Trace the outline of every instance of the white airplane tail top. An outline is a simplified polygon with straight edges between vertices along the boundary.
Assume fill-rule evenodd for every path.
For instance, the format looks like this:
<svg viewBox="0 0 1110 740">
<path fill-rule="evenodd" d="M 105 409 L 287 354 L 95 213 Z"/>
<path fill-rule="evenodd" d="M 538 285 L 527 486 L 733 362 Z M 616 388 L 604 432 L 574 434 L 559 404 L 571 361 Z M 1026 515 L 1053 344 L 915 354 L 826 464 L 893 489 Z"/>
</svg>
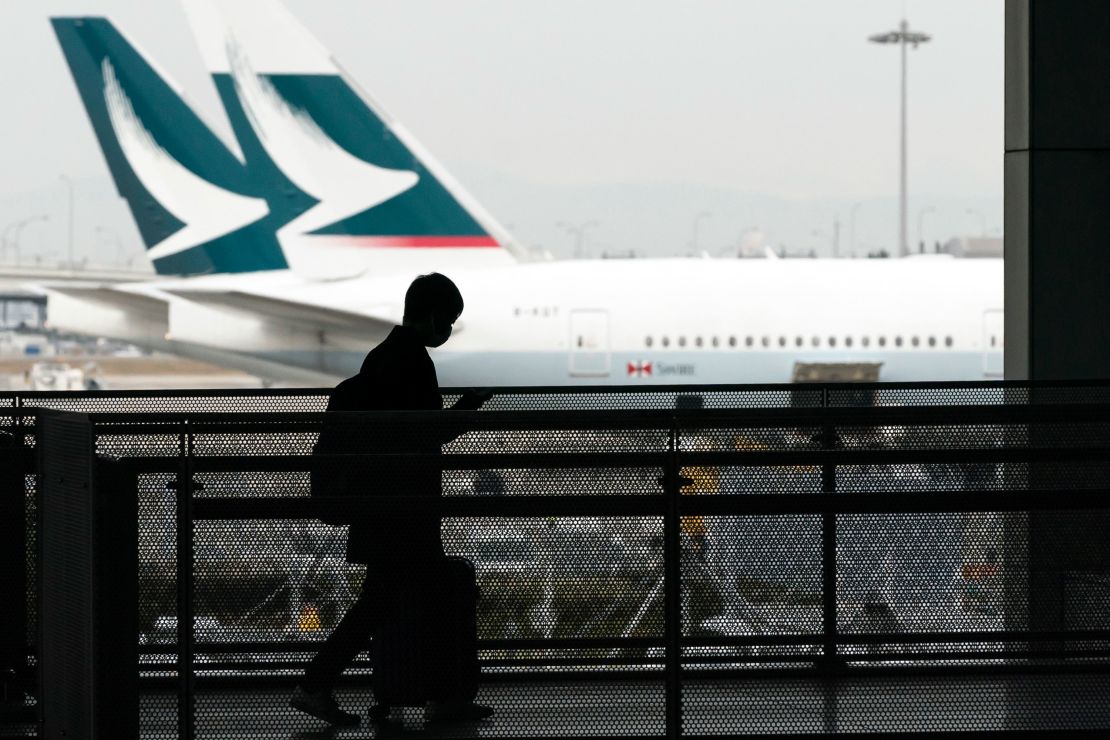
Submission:
<svg viewBox="0 0 1110 740">
<path fill-rule="evenodd" d="M 422 265 L 483 267 L 510 263 L 517 250 L 508 234 L 423 149 L 415 139 L 352 82 L 329 53 L 277 0 L 191 0 L 183 3 L 206 64 L 213 77 L 249 169 L 276 196 L 268 201 L 281 223 L 276 234 L 292 270 L 307 277 L 338 278 L 368 272 L 411 270 Z"/>
</svg>

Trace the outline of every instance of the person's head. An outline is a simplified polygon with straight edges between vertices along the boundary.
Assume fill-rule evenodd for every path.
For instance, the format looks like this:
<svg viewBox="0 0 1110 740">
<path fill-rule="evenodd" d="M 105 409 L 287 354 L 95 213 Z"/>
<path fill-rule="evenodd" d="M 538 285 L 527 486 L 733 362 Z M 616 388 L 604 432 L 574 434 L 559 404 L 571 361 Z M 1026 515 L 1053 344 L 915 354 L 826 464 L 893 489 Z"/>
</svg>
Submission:
<svg viewBox="0 0 1110 740">
<path fill-rule="evenodd" d="M 430 273 L 417 277 L 406 291 L 403 324 L 416 331 L 425 345 L 431 347 L 438 347 L 447 341 L 451 334 L 452 326 L 461 314 L 464 307 L 463 299 L 456 285 L 447 277 L 438 273 Z"/>
</svg>

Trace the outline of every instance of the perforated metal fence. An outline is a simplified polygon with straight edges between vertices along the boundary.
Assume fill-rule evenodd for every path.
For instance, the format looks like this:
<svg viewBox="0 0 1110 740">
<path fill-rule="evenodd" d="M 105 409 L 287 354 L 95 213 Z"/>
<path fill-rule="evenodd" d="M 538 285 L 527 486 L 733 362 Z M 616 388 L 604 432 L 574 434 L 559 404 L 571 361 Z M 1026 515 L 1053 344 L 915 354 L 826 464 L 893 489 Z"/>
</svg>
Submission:
<svg viewBox="0 0 1110 740">
<path fill-rule="evenodd" d="M 373 660 L 363 651 L 342 678 L 336 696 L 364 722 L 341 736 L 360 737 L 411 731 L 450 736 L 715 736 L 745 734 L 1096 729 L 1110 728 L 1110 515 L 1110 384 L 937 384 L 904 386 L 792 386 L 637 389 L 507 389 L 479 412 L 324 415 L 325 391 L 29 396 L 13 401 L 6 423 L 33 445 L 34 420 L 19 409 L 61 407 L 93 414 L 98 453 L 124 459 L 139 472 L 139 520 L 140 728 L 144 737 L 286 737 L 323 728 L 286 704 L 308 661 L 361 591 L 365 569 L 344 558 L 349 529 L 320 522 L 342 512 L 371 533 L 377 559 L 393 574 L 414 574 L 419 528 L 437 519 L 444 552 L 473 561 L 481 594 L 477 609 L 481 686 L 477 700 L 495 707 L 494 719 L 478 724 L 426 724 L 419 709 L 395 711 L 390 725 L 371 724 Z M 363 481 L 365 496 L 313 497 L 311 476 Z M 341 453 L 312 455 L 324 420 L 344 430 L 352 445 Z M 429 604 L 444 631 L 452 615 Z M 34 508 L 33 478 L 27 479 L 28 512 Z"/>
</svg>

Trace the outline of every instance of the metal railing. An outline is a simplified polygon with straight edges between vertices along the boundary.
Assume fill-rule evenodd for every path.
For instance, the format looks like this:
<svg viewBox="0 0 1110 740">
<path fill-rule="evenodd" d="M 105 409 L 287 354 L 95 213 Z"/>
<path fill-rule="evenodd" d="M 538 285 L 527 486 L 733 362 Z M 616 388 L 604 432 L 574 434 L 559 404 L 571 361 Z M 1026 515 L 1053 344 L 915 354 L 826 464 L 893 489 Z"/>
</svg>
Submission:
<svg viewBox="0 0 1110 740">
<path fill-rule="evenodd" d="M 641 389 L 513 389 L 481 412 L 386 412 L 349 416 L 352 429 L 425 443 L 466 430 L 438 454 L 401 451 L 312 455 L 321 423 L 323 392 L 163 394 L 91 394 L 65 397 L 65 405 L 93 411 L 98 453 L 119 457 L 140 475 L 140 502 L 170 488 L 171 504 L 147 513 L 151 531 L 173 534 L 173 557 L 158 536 L 147 536 L 148 560 L 171 563 L 176 622 L 142 646 L 144 686 L 173 686 L 179 707 L 177 737 L 196 737 L 197 692 L 291 684 L 333 618 L 308 618 L 308 630 L 222 624 L 213 616 L 229 585 L 217 586 L 218 563 L 239 563 L 227 544 L 269 529 L 277 540 L 256 551 L 279 561 L 340 560 L 334 531 L 313 521 L 330 513 L 376 517 L 425 508 L 442 516 L 445 548 L 478 560 L 486 607 L 479 645 L 485 679 L 508 687 L 557 678 L 585 682 L 641 681 L 660 685 L 665 702 L 658 733 L 679 737 L 689 716 L 714 704 L 703 684 L 814 679 L 833 697 L 842 681 L 1110 673 L 1110 620 L 1095 598 L 1110 571 L 1110 547 L 1096 534 L 1110 505 L 1110 384 L 1004 384 L 785 386 Z M 332 498 L 309 496 L 309 475 L 322 467 L 387 473 L 388 495 Z M 222 570 L 224 580 L 286 581 L 287 599 L 306 614 L 308 578 L 293 566 L 258 575 L 242 563 Z M 405 496 L 405 472 L 431 468 L 440 470 L 444 496 L 432 499 Z M 29 409 L 57 397 L 35 394 L 13 404 L 12 424 L 34 435 Z M 481 544 L 522 546 L 526 554 L 482 566 Z M 540 614 L 518 635 L 500 627 L 521 603 Z M 138 412 L 135 407 L 173 397 L 174 412 Z M 351 574 L 338 570 L 321 579 L 342 592 Z M 305 410 L 263 411 L 293 397 Z M 568 548 L 554 545 L 563 523 L 572 534 Z M 352 681 L 364 683 L 368 664 L 358 661 Z M 616 539 L 624 549 L 598 567 Z M 223 403 L 251 412 L 212 412 Z M 608 601 L 586 592 L 611 589 Z"/>
</svg>

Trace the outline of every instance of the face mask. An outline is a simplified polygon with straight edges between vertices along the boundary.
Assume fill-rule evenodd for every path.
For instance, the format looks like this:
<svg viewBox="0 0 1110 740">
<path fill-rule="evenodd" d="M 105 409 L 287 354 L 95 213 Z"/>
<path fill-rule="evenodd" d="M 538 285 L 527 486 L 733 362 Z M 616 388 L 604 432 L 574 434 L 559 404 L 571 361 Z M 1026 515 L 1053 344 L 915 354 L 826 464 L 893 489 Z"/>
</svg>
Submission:
<svg viewBox="0 0 1110 740">
<path fill-rule="evenodd" d="M 433 347 L 438 347 L 442 345 L 449 339 L 452 334 L 453 328 L 452 324 L 447 324 L 445 329 L 441 329 L 441 326 L 437 323 L 433 322 L 433 330 L 429 340 L 428 346 Z"/>
<path fill-rule="evenodd" d="M 437 347 L 442 345 L 452 336 L 453 327 L 449 324 L 445 332 L 433 336 L 433 340 L 435 343 L 431 346 Z"/>
</svg>

